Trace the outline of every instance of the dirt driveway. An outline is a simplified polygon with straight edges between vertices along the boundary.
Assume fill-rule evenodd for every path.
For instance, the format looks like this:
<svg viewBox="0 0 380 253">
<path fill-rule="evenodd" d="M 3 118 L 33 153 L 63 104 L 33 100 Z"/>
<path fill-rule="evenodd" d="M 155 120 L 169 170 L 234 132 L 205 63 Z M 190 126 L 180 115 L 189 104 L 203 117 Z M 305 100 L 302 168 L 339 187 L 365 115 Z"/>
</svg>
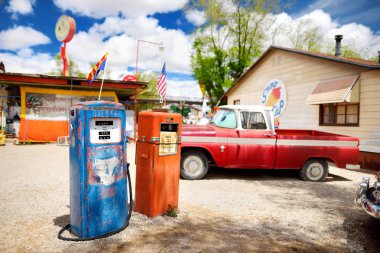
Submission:
<svg viewBox="0 0 380 253">
<path fill-rule="evenodd" d="M 380 247 L 380 222 L 369 217 L 358 207 L 353 204 L 353 198 L 356 188 L 355 183 L 359 182 L 366 173 L 331 168 L 327 183 L 312 183 L 300 181 L 294 172 L 282 171 L 232 170 L 212 169 L 206 179 L 198 181 L 180 181 L 180 212 L 177 218 L 163 216 L 151 219 L 137 213 L 133 213 L 129 227 L 121 233 L 105 239 L 78 243 L 57 240 L 57 233 L 61 227 L 69 222 L 69 172 L 68 147 L 53 144 L 16 146 L 9 143 L 4 147 L 0 147 L 0 171 L 1 175 L 0 192 L 0 252 L 197 252 L 377 252 Z M 135 177 L 134 154 L 134 144 L 128 144 L 128 159 L 132 164 L 131 169 L 133 182 Z"/>
</svg>

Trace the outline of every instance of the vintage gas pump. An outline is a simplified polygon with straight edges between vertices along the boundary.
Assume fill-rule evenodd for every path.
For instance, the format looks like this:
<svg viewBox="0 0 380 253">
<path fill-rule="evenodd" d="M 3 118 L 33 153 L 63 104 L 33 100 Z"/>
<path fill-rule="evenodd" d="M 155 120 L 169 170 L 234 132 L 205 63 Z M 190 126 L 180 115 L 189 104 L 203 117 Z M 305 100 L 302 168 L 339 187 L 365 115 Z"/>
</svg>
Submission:
<svg viewBox="0 0 380 253">
<path fill-rule="evenodd" d="M 179 179 L 180 173 L 180 153 L 181 130 L 182 118 L 180 114 L 176 114 L 160 112 L 141 112 L 139 115 L 138 139 L 136 143 L 136 181 L 135 204 L 135 211 L 146 215 L 149 217 L 154 217 L 158 215 L 163 214 L 171 207 L 173 208 L 178 207 Z"/>
<path fill-rule="evenodd" d="M 74 105 L 70 111 L 70 209 L 70 223 L 60 231 L 58 237 L 64 240 L 78 241 L 95 239 L 111 235 L 121 231 L 128 226 L 132 210 L 131 203 L 132 196 L 130 179 L 126 157 L 126 141 L 125 130 L 126 120 L 124 106 L 118 103 L 102 101 L 90 101 Z M 71 238 L 63 237 L 62 233 L 67 229 L 79 238 Z"/>
</svg>

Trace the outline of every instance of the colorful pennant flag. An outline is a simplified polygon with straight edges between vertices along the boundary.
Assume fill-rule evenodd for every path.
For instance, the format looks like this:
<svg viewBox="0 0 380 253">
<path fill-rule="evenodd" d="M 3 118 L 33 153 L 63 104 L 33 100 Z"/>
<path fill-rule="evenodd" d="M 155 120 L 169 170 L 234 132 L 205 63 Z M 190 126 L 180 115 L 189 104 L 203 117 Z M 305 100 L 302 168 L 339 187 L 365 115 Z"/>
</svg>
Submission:
<svg viewBox="0 0 380 253">
<path fill-rule="evenodd" d="M 108 52 L 104 54 L 104 55 L 99 61 L 93 68 L 92 70 L 87 77 L 88 85 L 89 85 L 95 80 L 98 75 L 100 71 L 105 70 L 108 54 Z"/>
<path fill-rule="evenodd" d="M 161 97 L 161 98 L 165 99 L 166 97 L 166 90 L 167 86 L 166 81 L 166 63 L 164 63 L 161 73 L 161 74 L 158 80 L 157 87 L 159 93 Z"/>
</svg>

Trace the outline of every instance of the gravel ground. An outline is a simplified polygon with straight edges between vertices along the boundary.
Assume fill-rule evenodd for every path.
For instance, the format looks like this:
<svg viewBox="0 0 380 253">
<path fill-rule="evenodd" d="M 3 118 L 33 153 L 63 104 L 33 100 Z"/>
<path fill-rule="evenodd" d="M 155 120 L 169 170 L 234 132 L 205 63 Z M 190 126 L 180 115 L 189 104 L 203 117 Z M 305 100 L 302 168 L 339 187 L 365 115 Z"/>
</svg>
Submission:
<svg viewBox="0 0 380 253">
<path fill-rule="evenodd" d="M 352 204 L 357 184 L 364 175 L 370 175 L 373 183 L 374 177 L 372 172 L 356 172 L 330 167 L 330 175 L 325 183 L 312 183 L 299 180 L 296 173 L 287 171 L 243 170 L 234 170 L 212 169 L 204 180 L 196 181 L 180 181 L 179 217 L 175 218 L 163 216 L 152 219 L 134 212 L 129 227 L 119 234 L 103 239 L 86 242 L 66 242 L 57 239 L 58 230 L 69 222 L 69 170 L 68 147 L 53 144 L 15 145 L 9 143 L 4 147 L 0 147 L 0 171 L 1 175 L 0 194 L 0 252 L 188 252 L 287 252 L 291 251 L 304 252 L 380 252 L 380 222 L 368 216 L 358 207 Z M 128 159 L 131 163 L 131 171 L 133 182 L 135 178 L 134 153 L 135 144 L 128 144 Z"/>
</svg>

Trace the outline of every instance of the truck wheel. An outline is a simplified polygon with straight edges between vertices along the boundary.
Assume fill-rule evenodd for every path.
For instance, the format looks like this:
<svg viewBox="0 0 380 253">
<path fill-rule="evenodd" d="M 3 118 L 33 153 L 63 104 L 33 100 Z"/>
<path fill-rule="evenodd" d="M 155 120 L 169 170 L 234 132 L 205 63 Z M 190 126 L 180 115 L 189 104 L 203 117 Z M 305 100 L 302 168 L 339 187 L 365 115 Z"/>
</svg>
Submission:
<svg viewBox="0 0 380 253">
<path fill-rule="evenodd" d="M 300 172 L 300 176 L 302 180 L 307 181 L 320 182 L 325 180 L 328 174 L 328 165 L 325 160 L 317 159 L 312 159 L 307 161 L 303 167 Z"/>
<path fill-rule="evenodd" d="M 184 179 L 193 180 L 202 179 L 206 174 L 208 170 L 208 161 L 205 155 L 202 153 L 198 151 L 187 151 L 182 154 L 181 159 L 181 175 Z"/>
</svg>

